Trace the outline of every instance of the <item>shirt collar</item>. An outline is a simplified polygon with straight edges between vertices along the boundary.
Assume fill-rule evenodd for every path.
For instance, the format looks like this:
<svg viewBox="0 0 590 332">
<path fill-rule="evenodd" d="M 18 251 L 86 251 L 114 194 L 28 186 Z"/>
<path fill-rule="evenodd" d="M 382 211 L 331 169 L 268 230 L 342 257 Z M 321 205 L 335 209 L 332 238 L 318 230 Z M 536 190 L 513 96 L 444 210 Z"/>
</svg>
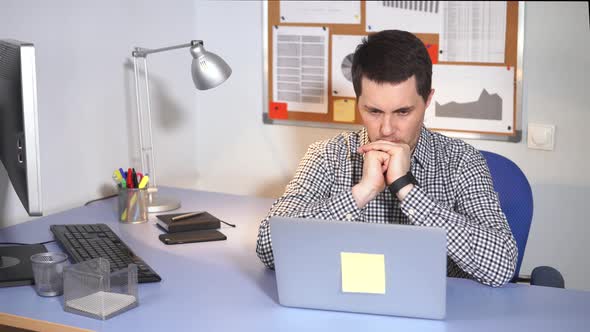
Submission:
<svg viewBox="0 0 590 332">
<path fill-rule="evenodd" d="M 368 136 L 368 132 L 366 128 L 364 126 L 360 132 L 359 139 L 359 143 L 360 143 L 359 147 L 370 143 L 369 137 Z"/>
<path fill-rule="evenodd" d="M 432 158 L 431 136 L 432 136 L 431 132 L 422 125 L 420 135 L 415 149 L 413 153 L 412 158 L 424 169 L 428 163 Z"/>
</svg>

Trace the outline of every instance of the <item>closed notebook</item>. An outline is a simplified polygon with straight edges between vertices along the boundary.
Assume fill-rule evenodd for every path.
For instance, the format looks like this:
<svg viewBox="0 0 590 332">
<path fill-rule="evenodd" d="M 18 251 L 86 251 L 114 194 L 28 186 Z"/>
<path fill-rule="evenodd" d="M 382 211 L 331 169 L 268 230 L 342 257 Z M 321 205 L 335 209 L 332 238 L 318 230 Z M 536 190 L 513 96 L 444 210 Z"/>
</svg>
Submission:
<svg viewBox="0 0 590 332">
<path fill-rule="evenodd" d="M 181 232 L 198 230 L 213 229 L 220 228 L 220 220 L 206 211 L 199 214 L 188 218 L 175 221 L 171 221 L 173 217 L 182 215 L 187 213 L 177 213 L 173 214 L 157 215 L 158 221 L 157 220 L 158 225 L 164 229 L 169 233 Z"/>
</svg>

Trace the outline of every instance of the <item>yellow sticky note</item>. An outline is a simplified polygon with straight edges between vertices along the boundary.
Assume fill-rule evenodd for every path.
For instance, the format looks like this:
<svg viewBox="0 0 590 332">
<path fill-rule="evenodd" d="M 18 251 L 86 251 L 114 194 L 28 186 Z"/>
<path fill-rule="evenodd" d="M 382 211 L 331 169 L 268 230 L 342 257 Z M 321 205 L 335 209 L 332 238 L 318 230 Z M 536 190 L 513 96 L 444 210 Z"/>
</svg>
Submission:
<svg viewBox="0 0 590 332">
<path fill-rule="evenodd" d="M 334 100 L 333 109 L 333 117 L 334 121 L 347 122 L 355 122 L 355 109 L 356 103 L 355 99 L 338 99 Z"/>
<path fill-rule="evenodd" d="M 375 294 L 385 294 L 386 290 L 385 275 L 385 262 L 384 255 L 380 254 L 354 253 L 341 252 L 342 292 L 366 293 Z"/>
</svg>

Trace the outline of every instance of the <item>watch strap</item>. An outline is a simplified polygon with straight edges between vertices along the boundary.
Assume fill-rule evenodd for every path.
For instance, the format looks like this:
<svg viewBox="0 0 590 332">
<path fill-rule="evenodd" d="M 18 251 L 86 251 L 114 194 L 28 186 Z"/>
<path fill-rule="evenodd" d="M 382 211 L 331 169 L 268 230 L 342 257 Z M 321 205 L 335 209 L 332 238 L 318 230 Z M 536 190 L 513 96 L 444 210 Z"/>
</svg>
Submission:
<svg viewBox="0 0 590 332">
<path fill-rule="evenodd" d="M 398 195 L 396 194 L 404 187 L 409 184 L 412 184 L 417 185 L 418 183 L 413 175 L 409 170 L 404 176 L 402 176 L 393 182 L 388 186 L 389 191 L 394 195 Z"/>
</svg>

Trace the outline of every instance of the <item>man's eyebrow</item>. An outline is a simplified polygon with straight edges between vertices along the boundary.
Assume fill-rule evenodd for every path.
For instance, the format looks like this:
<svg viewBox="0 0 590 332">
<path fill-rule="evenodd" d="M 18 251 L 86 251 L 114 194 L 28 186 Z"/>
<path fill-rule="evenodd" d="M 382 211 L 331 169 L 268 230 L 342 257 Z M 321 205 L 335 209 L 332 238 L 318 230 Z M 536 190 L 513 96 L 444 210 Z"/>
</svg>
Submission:
<svg viewBox="0 0 590 332">
<path fill-rule="evenodd" d="M 401 112 L 410 111 L 414 109 L 414 106 L 405 106 L 407 107 L 403 107 L 396 110 L 393 112 Z"/>
<path fill-rule="evenodd" d="M 416 107 L 412 106 L 404 106 L 406 107 L 402 107 L 393 111 L 393 113 L 410 111 L 414 109 Z M 367 106 L 364 107 L 369 111 L 376 112 L 385 112 L 375 107 Z"/>
<path fill-rule="evenodd" d="M 368 111 L 377 112 L 383 112 L 383 111 L 377 108 L 369 106 L 365 106 L 365 107 Z"/>
</svg>

